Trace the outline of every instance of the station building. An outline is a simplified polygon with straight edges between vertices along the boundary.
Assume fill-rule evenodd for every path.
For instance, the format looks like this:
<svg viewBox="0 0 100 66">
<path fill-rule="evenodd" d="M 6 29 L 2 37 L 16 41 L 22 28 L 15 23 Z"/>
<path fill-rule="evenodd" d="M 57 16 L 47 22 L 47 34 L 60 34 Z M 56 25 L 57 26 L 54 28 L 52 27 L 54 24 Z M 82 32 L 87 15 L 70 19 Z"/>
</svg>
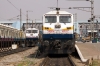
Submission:
<svg viewBox="0 0 100 66">
<path fill-rule="evenodd" d="M 87 35 L 91 36 L 95 35 L 93 36 L 100 36 L 100 21 L 96 22 L 98 21 L 94 21 L 93 23 L 86 21 L 77 21 L 79 22 L 74 22 L 74 28 L 75 26 L 74 31 L 79 34 L 80 34 L 81 38 L 83 36 L 87 36 Z"/>
</svg>

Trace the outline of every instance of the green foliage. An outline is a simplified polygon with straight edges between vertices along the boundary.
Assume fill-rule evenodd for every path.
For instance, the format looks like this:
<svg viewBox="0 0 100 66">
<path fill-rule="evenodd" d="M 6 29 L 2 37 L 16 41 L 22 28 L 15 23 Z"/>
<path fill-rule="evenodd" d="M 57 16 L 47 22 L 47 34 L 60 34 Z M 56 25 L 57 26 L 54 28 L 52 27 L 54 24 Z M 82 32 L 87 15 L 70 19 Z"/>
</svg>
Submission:
<svg viewBox="0 0 100 66">
<path fill-rule="evenodd" d="M 26 60 L 21 62 L 16 66 L 29 66 L 34 64 L 32 61 Z"/>
<path fill-rule="evenodd" d="M 95 60 L 91 63 L 93 64 L 88 66 L 100 66 L 100 60 L 98 61 L 99 60 Z"/>
</svg>

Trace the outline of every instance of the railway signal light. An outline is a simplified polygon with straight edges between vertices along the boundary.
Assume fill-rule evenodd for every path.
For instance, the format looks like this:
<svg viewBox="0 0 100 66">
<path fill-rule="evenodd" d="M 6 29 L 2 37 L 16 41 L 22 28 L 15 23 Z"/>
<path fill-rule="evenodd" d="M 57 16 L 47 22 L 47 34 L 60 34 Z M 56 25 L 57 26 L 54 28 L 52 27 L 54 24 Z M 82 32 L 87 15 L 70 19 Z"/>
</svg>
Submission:
<svg viewBox="0 0 100 66">
<path fill-rule="evenodd" d="M 57 11 L 61 9 L 60 8 L 56 8 Z"/>
<path fill-rule="evenodd" d="M 82 25 L 79 27 L 82 28 Z"/>
<path fill-rule="evenodd" d="M 88 22 L 91 22 L 91 20 L 88 20 Z"/>
<path fill-rule="evenodd" d="M 92 22 L 94 18 L 91 18 Z"/>
</svg>

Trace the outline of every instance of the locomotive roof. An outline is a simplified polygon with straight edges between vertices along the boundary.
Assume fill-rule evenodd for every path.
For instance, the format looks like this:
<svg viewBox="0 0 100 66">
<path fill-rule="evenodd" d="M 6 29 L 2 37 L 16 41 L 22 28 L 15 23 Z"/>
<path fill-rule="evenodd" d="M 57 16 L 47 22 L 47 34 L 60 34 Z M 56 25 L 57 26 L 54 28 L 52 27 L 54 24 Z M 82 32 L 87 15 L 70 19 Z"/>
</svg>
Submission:
<svg viewBox="0 0 100 66">
<path fill-rule="evenodd" d="M 59 14 L 72 14 L 66 11 L 61 11 L 60 9 Z M 58 12 L 56 11 L 50 11 L 45 14 L 56 14 Z"/>
</svg>

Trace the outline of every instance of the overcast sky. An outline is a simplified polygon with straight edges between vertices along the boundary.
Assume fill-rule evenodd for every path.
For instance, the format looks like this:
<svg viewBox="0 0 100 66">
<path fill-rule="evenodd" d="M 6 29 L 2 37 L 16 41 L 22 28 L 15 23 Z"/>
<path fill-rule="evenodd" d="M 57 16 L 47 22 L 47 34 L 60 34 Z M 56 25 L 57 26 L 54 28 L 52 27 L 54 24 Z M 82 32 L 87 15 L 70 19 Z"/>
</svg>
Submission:
<svg viewBox="0 0 100 66">
<path fill-rule="evenodd" d="M 40 19 L 40 20 L 42 19 L 42 15 L 47 12 L 51 10 L 53 10 L 48 8 L 49 7 L 56 7 L 57 3 L 57 0 L 0 0 L 0 20 L 5 20 L 10 19 L 19 15 L 20 13 L 20 7 L 22 11 L 22 20 L 26 20 L 26 11 L 29 10 L 34 12 L 29 12 L 28 17 L 29 15 L 29 19 L 33 20 L 36 19 Z M 90 2 L 84 1 L 73 1 L 59 0 L 59 4 L 58 6 L 63 8 L 74 7 L 89 7 L 91 6 Z M 75 9 L 70 9 L 72 10 L 66 9 L 62 9 L 65 10 L 69 12 L 75 14 L 73 13 L 77 13 L 77 20 L 80 21 L 85 21 L 91 17 L 91 13 L 89 12 L 79 10 Z M 100 0 L 95 0 L 94 3 L 94 14 L 96 15 L 100 15 Z M 85 10 L 90 10 L 88 9 L 87 9 Z"/>
</svg>

